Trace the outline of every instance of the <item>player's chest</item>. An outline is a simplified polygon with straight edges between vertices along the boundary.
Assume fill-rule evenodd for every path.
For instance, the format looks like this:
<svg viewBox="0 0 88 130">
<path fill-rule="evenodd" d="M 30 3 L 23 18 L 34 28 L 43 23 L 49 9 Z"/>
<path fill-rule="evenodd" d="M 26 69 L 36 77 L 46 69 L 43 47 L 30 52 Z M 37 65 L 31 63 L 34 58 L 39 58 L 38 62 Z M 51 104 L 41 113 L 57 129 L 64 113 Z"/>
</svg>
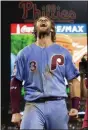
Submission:
<svg viewBox="0 0 88 130">
<path fill-rule="evenodd" d="M 50 71 L 57 70 L 59 67 L 59 69 L 63 69 L 65 65 L 65 56 L 61 53 L 55 52 L 51 52 L 44 50 L 43 50 L 39 52 L 34 52 L 30 54 L 32 55 L 28 56 L 27 61 L 27 65 L 31 71 L 39 70 L 42 71 L 47 71 L 47 69 L 52 70 Z"/>
</svg>

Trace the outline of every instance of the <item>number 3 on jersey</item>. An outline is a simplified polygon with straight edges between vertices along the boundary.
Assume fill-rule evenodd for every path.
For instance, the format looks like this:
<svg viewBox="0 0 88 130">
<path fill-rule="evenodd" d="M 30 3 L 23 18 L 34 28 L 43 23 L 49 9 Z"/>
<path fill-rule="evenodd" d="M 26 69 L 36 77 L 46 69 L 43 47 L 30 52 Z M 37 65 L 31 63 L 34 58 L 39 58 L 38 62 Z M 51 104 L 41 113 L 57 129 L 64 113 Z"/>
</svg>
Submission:
<svg viewBox="0 0 88 130">
<path fill-rule="evenodd" d="M 30 64 L 30 69 L 31 71 L 35 71 L 37 66 L 35 61 L 31 61 Z"/>
<path fill-rule="evenodd" d="M 51 70 L 55 70 L 57 65 L 63 65 L 64 63 L 64 56 L 62 55 L 54 55 L 51 60 Z"/>
</svg>

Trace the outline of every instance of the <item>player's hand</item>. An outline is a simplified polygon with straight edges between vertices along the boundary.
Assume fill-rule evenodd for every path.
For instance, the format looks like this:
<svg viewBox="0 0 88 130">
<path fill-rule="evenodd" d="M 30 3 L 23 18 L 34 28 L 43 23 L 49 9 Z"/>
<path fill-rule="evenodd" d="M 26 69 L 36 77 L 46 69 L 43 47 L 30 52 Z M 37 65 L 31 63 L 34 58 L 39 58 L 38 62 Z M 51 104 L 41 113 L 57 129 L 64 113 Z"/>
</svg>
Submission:
<svg viewBox="0 0 88 130">
<path fill-rule="evenodd" d="M 69 116 L 72 118 L 76 118 L 77 120 L 78 116 L 78 110 L 73 108 L 72 108 L 69 113 Z"/>
<path fill-rule="evenodd" d="M 12 114 L 12 117 L 11 122 L 19 126 L 20 126 L 21 121 L 22 117 L 23 116 L 19 113 L 14 113 L 16 114 Z"/>
</svg>

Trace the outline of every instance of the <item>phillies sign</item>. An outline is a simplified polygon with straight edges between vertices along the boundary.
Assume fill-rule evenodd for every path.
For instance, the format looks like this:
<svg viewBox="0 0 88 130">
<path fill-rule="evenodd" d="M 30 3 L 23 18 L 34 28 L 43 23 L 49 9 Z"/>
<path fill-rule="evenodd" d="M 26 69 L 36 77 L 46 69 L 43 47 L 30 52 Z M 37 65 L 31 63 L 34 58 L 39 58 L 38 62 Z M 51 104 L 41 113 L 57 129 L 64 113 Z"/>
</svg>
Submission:
<svg viewBox="0 0 88 130">
<path fill-rule="evenodd" d="M 76 13 L 72 10 L 61 9 L 61 7 L 57 4 L 45 4 L 40 6 L 40 10 L 37 6 L 38 5 L 30 1 L 22 1 L 20 2 L 19 3 L 19 7 L 22 11 L 22 20 L 23 18 L 25 22 L 32 22 L 37 18 L 41 16 L 47 16 L 49 17 L 56 22 L 69 22 L 73 23 L 76 18 Z M 32 18 L 31 20 L 29 16 L 32 16 Z M 41 0 L 40 3 L 41 5 Z M 58 1 L 57 2 L 58 4 Z"/>
</svg>

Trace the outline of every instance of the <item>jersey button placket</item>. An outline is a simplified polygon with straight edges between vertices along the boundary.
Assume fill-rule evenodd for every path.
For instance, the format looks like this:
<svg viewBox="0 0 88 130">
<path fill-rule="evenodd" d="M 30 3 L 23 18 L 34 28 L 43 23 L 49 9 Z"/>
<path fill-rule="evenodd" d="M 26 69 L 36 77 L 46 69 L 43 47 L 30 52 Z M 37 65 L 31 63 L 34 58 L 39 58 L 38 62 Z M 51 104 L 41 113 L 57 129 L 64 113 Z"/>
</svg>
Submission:
<svg viewBox="0 0 88 130">
<path fill-rule="evenodd" d="M 45 70 L 46 61 L 45 48 L 43 48 L 42 53 L 42 75 L 43 87 L 44 95 L 46 91 L 45 85 L 46 87 L 46 83 Z"/>
</svg>

